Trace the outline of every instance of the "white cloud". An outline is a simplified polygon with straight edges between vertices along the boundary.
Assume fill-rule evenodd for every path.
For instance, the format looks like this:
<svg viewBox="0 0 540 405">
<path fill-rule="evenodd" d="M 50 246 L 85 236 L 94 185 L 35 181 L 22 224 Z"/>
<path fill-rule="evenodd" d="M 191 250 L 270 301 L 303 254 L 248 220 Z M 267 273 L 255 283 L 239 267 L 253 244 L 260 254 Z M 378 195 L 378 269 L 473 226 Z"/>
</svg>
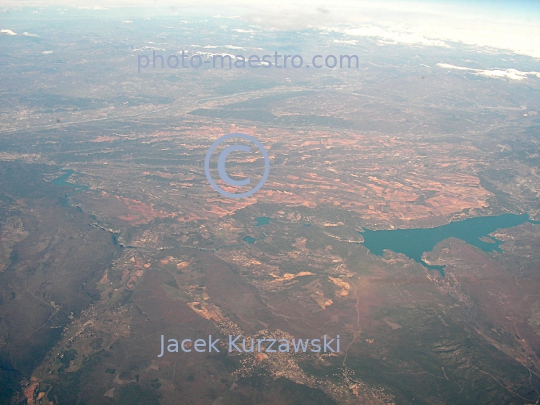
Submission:
<svg viewBox="0 0 540 405">
<path fill-rule="evenodd" d="M 232 31 L 242 33 L 254 33 L 257 31 L 252 30 L 238 29 L 232 29 Z"/>
<path fill-rule="evenodd" d="M 235 55 L 227 53 L 219 53 L 215 54 L 207 54 L 213 57 L 214 56 L 221 56 L 226 57 L 228 56 L 234 59 L 235 59 Z"/>
<path fill-rule="evenodd" d="M 315 5 L 302 0 L 289 5 L 279 0 L 274 0 L 271 7 L 252 9 L 244 13 L 244 18 L 270 30 L 301 30 L 305 28 L 340 31 L 346 37 L 338 39 L 348 40 L 357 37 L 370 37 L 378 40 L 380 44 L 399 44 L 415 46 L 455 47 L 456 43 L 474 47 L 483 52 L 498 53 L 503 52 L 525 55 L 540 59 L 540 7 L 531 1 L 517 6 L 502 2 L 471 2 L 459 4 L 452 2 L 434 2 L 430 3 L 414 1 L 400 2 L 390 0 L 370 1 L 361 0 L 353 1 L 335 0 L 325 5 L 325 13 L 321 12 Z"/>
<path fill-rule="evenodd" d="M 440 40 L 436 39 L 428 38 L 416 32 L 410 32 L 380 28 L 376 26 L 365 26 L 361 27 L 344 29 L 336 28 L 330 29 L 330 31 L 335 31 L 343 33 L 349 36 L 367 37 L 378 38 L 385 40 L 385 43 L 394 44 L 400 43 L 409 45 L 432 46 L 451 48 L 451 46 Z"/>
<path fill-rule="evenodd" d="M 527 78 L 530 75 L 535 76 L 540 78 L 540 72 L 533 71 L 527 72 L 520 71 L 512 68 L 508 69 L 498 69 L 490 70 L 478 69 L 462 67 L 444 63 L 438 63 L 437 66 L 444 69 L 449 69 L 467 71 L 471 72 L 476 75 L 478 75 L 495 78 L 507 78 L 513 80 L 520 81 Z"/>
<path fill-rule="evenodd" d="M 23 32 L 23 34 L 22 35 L 27 37 L 31 37 L 40 38 L 39 35 L 35 34 L 31 34 L 27 32 Z"/>
<path fill-rule="evenodd" d="M 296 30 L 348 27 L 350 36 L 338 39 L 353 40 L 357 37 L 372 37 L 384 44 L 395 43 L 416 46 L 448 47 L 458 43 L 476 47 L 483 52 L 502 52 L 526 55 L 540 59 L 540 8 L 538 0 L 518 2 L 509 0 L 493 1 L 444 2 L 382 0 L 336 0 L 320 2 L 309 0 L 274 0 L 270 2 L 259 0 L 181 0 L 161 0 L 158 7 L 155 0 L 48 0 L 47 4 L 67 4 L 89 8 L 145 5 L 155 10 L 156 15 L 160 13 L 171 13 L 171 7 L 181 3 L 186 12 L 205 10 L 213 10 L 214 18 L 233 19 L 240 18 L 256 24 L 262 30 Z M 10 5 L 18 6 L 35 4 L 42 6 L 43 0 L 2 0 L 3 7 Z"/>
<path fill-rule="evenodd" d="M 230 45 L 224 45 L 220 46 L 214 45 L 208 45 L 201 47 L 204 49 L 212 49 L 225 48 L 235 50 L 245 50 L 248 48 L 238 46 Z M 193 47 L 200 47 L 202 46 L 196 45 L 190 45 Z M 254 48 L 255 49 L 263 49 L 261 48 Z M 250 48 L 250 49 L 254 49 L 252 48 Z"/>
<path fill-rule="evenodd" d="M 342 40 L 334 39 L 332 42 L 334 43 L 350 45 L 355 45 L 359 42 L 356 40 Z"/>
<path fill-rule="evenodd" d="M 18 34 L 12 31 L 13 30 L 6 29 L 2 29 L 1 31 L 0 29 L 0 33 L 6 34 L 10 36 L 15 36 Z"/>
<path fill-rule="evenodd" d="M 90 10 L 106 10 L 109 8 L 102 6 L 97 5 L 93 6 L 80 6 L 76 7 L 77 9 Z M 32 4 L 31 2 L 28 3 Z"/>
</svg>

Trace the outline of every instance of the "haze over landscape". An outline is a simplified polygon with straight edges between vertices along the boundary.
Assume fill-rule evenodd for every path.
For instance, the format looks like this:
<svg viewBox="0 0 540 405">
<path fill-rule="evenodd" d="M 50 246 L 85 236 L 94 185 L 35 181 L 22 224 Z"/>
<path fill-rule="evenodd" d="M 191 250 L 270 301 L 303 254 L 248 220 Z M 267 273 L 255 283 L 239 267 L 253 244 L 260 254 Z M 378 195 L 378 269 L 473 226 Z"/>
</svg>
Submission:
<svg viewBox="0 0 540 405">
<path fill-rule="evenodd" d="M 0 348 L 0 404 L 164 404 L 539 404 L 540 398 L 540 7 L 537 2 L 284 2 L 171 2 L 25 1 L 0 3 Z M 230 133 L 249 135 L 262 145 L 228 139 L 211 151 L 211 146 Z M 230 350 L 235 335 L 256 350 Z M 222 192 L 245 193 L 258 183 L 261 189 L 244 198 L 230 198 Z M 198 350 L 197 339 L 215 343 L 216 350 Z M 238 143 L 251 147 L 248 153 L 226 148 Z M 222 168 L 232 178 L 224 178 L 218 158 L 230 152 Z M 269 177 L 264 174 L 264 149 L 268 155 Z M 283 344 L 282 350 L 268 350 L 272 341 Z M 236 187 L 232 184 L 248 177 L 252 182 Z"/>
</svg>

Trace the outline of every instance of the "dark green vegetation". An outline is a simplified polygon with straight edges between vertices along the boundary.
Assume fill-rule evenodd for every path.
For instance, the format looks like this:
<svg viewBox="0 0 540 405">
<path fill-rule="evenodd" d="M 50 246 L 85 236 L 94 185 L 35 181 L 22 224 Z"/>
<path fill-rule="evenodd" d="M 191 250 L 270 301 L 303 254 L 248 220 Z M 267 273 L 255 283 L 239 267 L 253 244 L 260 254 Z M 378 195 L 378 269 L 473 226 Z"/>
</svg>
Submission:
<svg viewBox="0 0 540 405">
<path fill-rule="evenodd" d="M 462 315 L 457 311 L 449 311 L 447 316 L 442 317 L 444 324 L 430 306 L 407 307 L 381 311 L 375 316 L 381 318 L 388 317 L 405 326 L 389 334 L 381 326 L 374 344 L 359 343 L 358 352 L 348 364 L 363 381 L 391 386 L 399 399 L 398 404 L 403 405 L 421 404 L 427 405 L 436 399 L 440 403 L 461 405 L 502 404 L 534 403 L 538 396 L 539 378 L 529 373 L 527 369 L 517 362 L 488 344 L 471 328 L 463 324 Z M 505 385 L 511 389 L 501 389 L 500 381 L 505 381 Z"/>
<path fill-rule="evenodd" d="M 118 391 L 118 399 L 113 403 L 120 405 L 159 405 L 159 401 L 155 393 L 154 393 L 149 390 L 144 390 L 137 384 L 132 383 L 124 386 L 119 387 Z"/>
<path fill-rule="evenodd" d="M 20 221 L 16 236 L 6 235 L 1 242 L 6 246 L 11 246 L 7 264 L 0 273 L 0 341 L 4 343 L 0 347 L 0 398 L 8 398 L 17 387 L 21 377 L 29 375 L 59 338 L 64 326 L 70 322 L 69 316 L 78 315 L 100 296 L 94 286 L 112 259 L 117 249 L 114 245 L 110 233 L 90 226 L 91 219 L 77 209 L 60 204 L 67 189 L 42 181 L 45 174 L 51 175 L 53 168 L 44 166 L 12 163 L 0 163 L 0 225 L 6 226 L 6 221 Z M 67 366 L 74 353 L 68 351 L 64 358 Z"/>
<path fill-rule="evenodd" d="M 79 97 L 67 97 L 54 94 L 48 94 L 43 92 L 39 92 L 31 96 L 24 96 L 20 97 L 19 102 L 29 108 L 36 109 L 40 109 L 45 113 L 71 112 L 81 110 L 89 110 L 103 108 L 109 106 L 137 106 L 151 103 L 158 104 L 167 104 L 172 102 L 172 99 L 164 97 L 150 97 L 144 96 L 132 97 L 120 96 L 107 101 L 95 99 Z"/>
<path fill-rule="evenodd" d="M 191 112 L 191 114 L 204 117 L 225 119 L 244 120 L 259 122 L 275 125 L 294 126 L 318 126 L 323 127 L 346 128 L 351 129 L 355 127 L 354 123 L 343 119 L 314 115 L 292 116 L 283 116 L 279 117 L 269 112 L 262 111 L 258 109 L 226 110 L 216 109 L 198 109 Z"/>
<path fill-rule="evenodd" d="M 245 120 L 266 123 L 266 124 L 290 126 L 314 126 L 355 129 L 355 123 L 341 118 L 337 118 L 319 115 L 289 115 L 277 116 L 271 112 L 272 103 L 281 103 L 287 100 L 297 97 L 308 96 L 315 93 L 308 91 L 298 91 L 289 93 L 266 96 L 246 101 L 231 103 L 224 106 L 218 109 L 197 109 L 190 112 L 190 114 L 198 116 L 224 119 Z"/>
<path fill-rule="evenodd" d="M 279 378 L 274 381 L 267 374 L 263 372 L 249 378 L 241 379 L 239 382 L 241 392 L 231 395 L 230 398 L 225 399 L 223 403 L 229 405 L 247 405 L 259 402 L 273 400 L 277 402 L 289 405 L 337 405 L 337 403 L 318 389 L 314 389 L 303 385 L 292 382 L 284 378 Z"/>
</svg>

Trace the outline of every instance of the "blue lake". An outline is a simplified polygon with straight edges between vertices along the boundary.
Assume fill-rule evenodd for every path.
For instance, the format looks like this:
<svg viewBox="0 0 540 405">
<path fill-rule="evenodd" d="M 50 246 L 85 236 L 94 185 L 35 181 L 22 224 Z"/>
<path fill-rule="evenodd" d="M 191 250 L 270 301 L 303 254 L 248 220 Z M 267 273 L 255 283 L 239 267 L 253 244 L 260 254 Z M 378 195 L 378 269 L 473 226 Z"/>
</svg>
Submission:
<svg viewBox="0 0 540 405">
<path fill-rule="evenodd" d="M 247 236 L 242 239 L 245 243 L 251 244 L 255 243 L 258 239 L 254 238 L 250 236 Z"/>
<path fill-rule="evenodd" d="M 430 266 L 422 261 L 422 253 L 431 251 L 442 240 L 452 237 L 458 238 L 486 252 L 500 251 L 501 241 L 491 238 L 493 243 L 487 242 L 480 239 L 499 229 L 513 227 L 529 221 L 535 223 L 535 221 L 530 221 L 527 214 L 518 215 L 514 214 L 502 214 L 504 215 L 470 218 L 462 221 L 454 222 L 441 226 L 433 228 L 399 229 L 393 230 L 374 230 L 365 229 L 360 233 L 364 238 L 363 244 L 373 254 L 382 256 L 385 248 L 398 253 L 402 253 L 430 269 L 439 270 L 443 276 L 443 266 Z"/>
<path fill-rule="evenodd" d="M 245 236 L 242 240 L 248 244 L 252 244 L 258 241 L 263 239 L 267 236 L 264 232 L 260 232 L 262 233 L 262 237 L 258 238 L 255 238 L 251 236 Z M 257 222 L 256 226 L 270 225 L 269 224 L 271 219 L 270 217 L 266 217 L 262 216 L 264 217 L 257 217 L 253 219 Z"/>
<path fill-rule="evenodd" d="M 88 190 L 88 187 L 84 185 L 80 185 L 67 182 L 67 181 L 74 172 L 73 170 L 65 170 L 63 175 L 53 180 L 52 179 L 52 183 L 58 186 L 72 187 L 73 188 L 78 189 L 74 192 Z"/>
<path fill-rule="evenodd" d="M 67 182 L 71 175 L 75 173 L 73 170 L 63 170 L 64 174 L 57 178 L 52 180 L 52 184 L 59 186 L 68 187 L 72 188 L 72 192 L 65 195 L 65 200 L 64 198 L 63 204 L 69 206 L 69 197 L 79 192 L 88 190 L 88 186 L 71 183 Z"/>
<path fill-rule="evenodd" d="M 257 225 L 255 226 L 269 225 L 271 218 L 262 216 L 264 217 L 258 217 L 254 218 L 257 223 Z"/>
</svg>

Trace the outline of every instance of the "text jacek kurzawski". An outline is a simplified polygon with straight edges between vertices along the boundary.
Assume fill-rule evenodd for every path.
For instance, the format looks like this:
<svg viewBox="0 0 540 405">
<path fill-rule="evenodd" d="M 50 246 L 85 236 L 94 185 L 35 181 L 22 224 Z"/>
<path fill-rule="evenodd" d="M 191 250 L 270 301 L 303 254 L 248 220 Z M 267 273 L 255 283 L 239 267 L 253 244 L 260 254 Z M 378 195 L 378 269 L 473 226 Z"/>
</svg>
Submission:
<svg viewBox="0 0 540 405">
<path fill-rule="evenodd" d="M 292 353 L 304 353 L 308 352 L 317 353 L 335 353 L 340 352 L 340 336 L 338 335 L 334 338 L 324 335 L 322 339 L 277 339 L 269 338 L 261 339 L 245 338 L 241 335 L 229 335 L 222 345 L 219 338 L 214 339 L 210 334 L 207 339 L 185 339 L 181 340 L 173 339 L 168 339 L 163 335 L 161 335 L 161 351 L 158 357 L 162 357 L 166 352 L 173 353 L 178 353 L 181 351 L 186 353 L 197 352 L 220 352 L 218 346 L 225 347 L 227 352 L 252 353 L 256 352 L 269 353 L 287 352 Z"/>
</svg>

